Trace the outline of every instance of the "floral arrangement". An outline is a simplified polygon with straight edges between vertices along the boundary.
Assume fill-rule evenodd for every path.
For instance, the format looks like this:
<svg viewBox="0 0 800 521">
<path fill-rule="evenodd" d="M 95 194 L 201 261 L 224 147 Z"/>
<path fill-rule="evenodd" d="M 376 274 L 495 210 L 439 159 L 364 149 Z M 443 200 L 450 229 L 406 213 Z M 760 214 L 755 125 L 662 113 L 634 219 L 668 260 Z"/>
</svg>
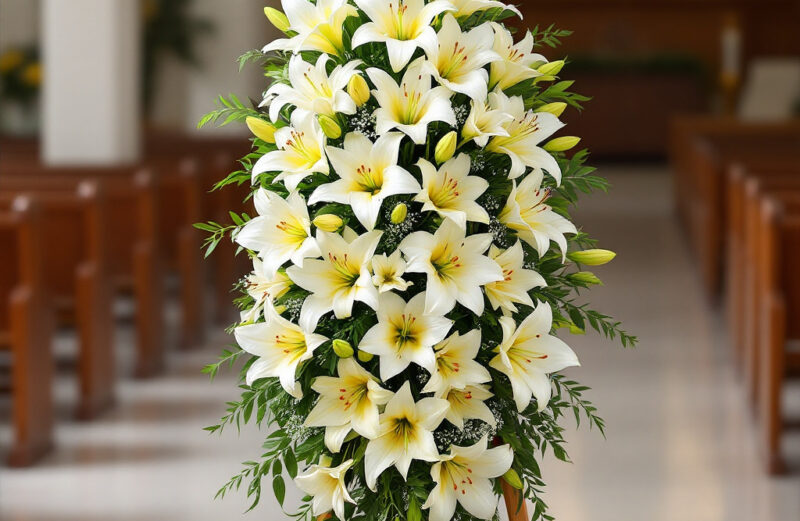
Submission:
<svg viewBox="0 0 800 521">
<path fill-rule="evenodd" d="M 38 59 L 38 51 L 32 47 L 10 48 L 0 55 L 0 94 L 5 101 L 13 101 L 26 106 L 30 105 L 36 101 L 41 83 L 42 77 L 42 69 Z"/>
<path fill-rule="evenodd" d="M 231 329 L 237 343 L 205 370 L 214 377 L 222 366 L 243 358 L 241 395 L 211 432 L 251 422 L 270 428 L 262 453 L 220 489 L 218 497 L 245 484 L 252 508 L 259 504 L 265 479 L 283 506 L 288 475 L 306 495 L 293 518 L 332 517 L 342 520 L 494 519 L 502 490 L 519 490 L 511 506 L 521 507 L 523 496 L 534 503 L 534 518 L 548 518 L 538 462 L 548 449 L 566 462 L 562 421 L 567 412 L 603 431 L 603 421 L 583 395 L 587 389 L 558 372 L 579 364 L 577 355 L 555 332 L 582 334 L 587 325 L 629 347 L 637 341 L 610 318 L 574 301 L 578 291 L 601 282 L 582 266 L 601 265 L 615 257 L 577 229 L 567 212 L 581 194 L 608 187 L 585 163 L 587 151 L 566 154 L 580 142 L 575 136 L 552 137 L 564 127 L 558 116 L 586 100 L 557 77 L 565 62 L 546 60 L 535 48 L 556 46 L 567 31 L 534 28 L 518 38 L 501 21 L 522 15 L 516 8 L 494 0 L 282 0 L 283 12 L 267 7 L 267 18 L 287 36 L 240 58 L 259 63 L 272 84 L 253 108 L 232 95 L 199 123 L 244 121 L 254 134 L 252 151 L 219 186 L 251 184 L 256 216 L 231 212 L 232 224 L 204 223 L 208 254 L 227 236 L 252 258 L 253 270 L 239 285 L 241 318 Z"/>
</svg>

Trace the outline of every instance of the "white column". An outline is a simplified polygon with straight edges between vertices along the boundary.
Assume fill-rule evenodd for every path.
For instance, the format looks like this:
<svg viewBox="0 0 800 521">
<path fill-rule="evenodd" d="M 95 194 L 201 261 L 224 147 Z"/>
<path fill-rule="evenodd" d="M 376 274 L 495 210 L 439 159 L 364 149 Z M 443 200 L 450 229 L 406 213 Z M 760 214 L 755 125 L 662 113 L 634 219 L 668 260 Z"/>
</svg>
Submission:
<svg viewBox="0 0 800 521">
<path fill-rule="evenodd" d="M 140 19 L 139 0 L 42 0 L 42 44 L 44 63 L 43 120 L 43 158 L 49 165 L 86 164 L 106 165 L 127 163 L 138 159 L 140 147 Z"/>
</svg>

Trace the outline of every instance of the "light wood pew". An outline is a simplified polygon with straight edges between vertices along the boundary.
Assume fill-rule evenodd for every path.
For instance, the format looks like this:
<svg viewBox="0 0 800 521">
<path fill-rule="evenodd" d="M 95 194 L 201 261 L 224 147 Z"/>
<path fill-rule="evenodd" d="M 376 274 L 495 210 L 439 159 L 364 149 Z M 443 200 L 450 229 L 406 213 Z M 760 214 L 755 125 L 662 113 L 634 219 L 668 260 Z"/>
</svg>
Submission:
<svg viewBox="0 0 800 521">
<path fill-rule="evenodd" d="M 800 147 L 800 131 L 777 137 L 770 135 L 696 139 L 692 146 L 693 159 L 691 176 L 685 179 L 684 195 L 687 208 L 686 219 L 691 243 L 697 259 L 704 288 L 710 300 L 716 301 L 720 293 L 723 269 L 724 235 L 727 220 L 726 181 L 726 171 L 729 165 L 739 162 L 754 164 L 763 159 L 784 159 L 788 161 L 797 158 Z"/>
<path fill-rule="evenodd" d="M 800 374 L 800 350 L 787 351 L 787 343 L 800 339 L 800 275 L 796 267 L 800 264 L 800 196 L 785 198 L 767 196 L 762 201 L 761 210 L 759 242 L 763 251 L 759 272 L 760 298 L 759 302 L 760 324 L 758 353 L 760 358 L 759 401 L 758 413 L 763 452 L 767 470 L 774 474 L 785 471 L 785 466 L 782 451 L 782 436 L 787 423 L 783 411 L 783 390 L 786 376 Z"/>
<path fill-rule="evenodd" d="M 759 363 L 759 340 L 761 324 L 760 303 L 763 299 L 763 285 L 759 283 L 765 269 L 764 258 L 765 252 L 761 243 L 761 207 L 763 199 L 768 197 L 776 201 L 785 201 L 790 203 L 800 195 L 800 184 L 793 178 L 778 179 L 774 178 L 760 179 L 753 176 L 745 182 L 744 220 L 745 224 L 743 240 L 744 247 L 742 252 L 743 268 L 741 275 L 743 285 L 741 314 L 738 318 L 742 323 L 742 365 L 746 392 L 754 409 L 758 407 L 758 395 L 760 370 Z"/>
<path fill-rule="evenodd" d="M 79 397 L 76 414 L 79 419 L 93 419 L 114 403 L 114 378 L 113 325 L 111 289 L 106 258 L 108 249 L 106 228 L 107 208 L 102 185 L 99 181 L 86 181 L 79 184 L 76 189 L 68 191 L 38 192 L 35 197 L 41 209 L 43 243 L 50 255 L 44 275 L 51 307 L 56 314 L 56 325 L 75 327 L 79 346 L 77 370 Z M 10 209 L 20 194 L 12 190 L 4 190 L 0 195 L 0 208 Z"/>
<path fill-rule="evenodd" d="M 0 350 L 10 351 L 11 367 L 12 418 L 13 441 L 8 454 L 8 463 L 12 466 L 28 466 L 48 452 L 53 445 L 53 364 L 51 343 L 52 339 L 53 318 L 48 303 L 44 273 L 47 251 L 43 248 L 41 230 L 42 224 L 37 205 L 29 198 L 21 197 L 16 199 L 11 210 L 0 210 L 0 265 Z"/>
<path fill-rule="evenodd" d="M 749 288 L 748 269 L 751 265 L 746 260 L 749 253 L 745 251 L 746 236 L 753 233 L 752 225 L 757 216 L 756 196 L 760 188 L 789 188 L 800 184 L 800 164 L 795 161 L 770 160 L 758 162 L 756 166 L 750 167 L 743 163 L 734 164 L 727 171 L 727 203 L 728 213 L 726 237 L 726 292 L 725 296 L 730 338 L 740 368 L 744 368 L 743 357 L 745 340 L 746 304 L 746 292 Z M 749 181 L 749 193 L 746 188 Z"/>
<path fill-rule="evenodd" d="M 136 167 L 104 168 L 46 168 L 30 163 L 11 164 L 0 162 L 0 190 L 9 189 L 35 191 L 61 191 L 72 189 L 85 179 L 100 179 L 104 185 L 107 199 L 108 267 L 114 289 L 117 294 L 132 294 L 135 302 L 136 358 L 135 376 L 141 377 L 157 375 L 163 368 L 165 357 L 163 305 L 163 270 L 159 247 L 160 206 L 158 180 L 149 170 Z"/>
</svg>

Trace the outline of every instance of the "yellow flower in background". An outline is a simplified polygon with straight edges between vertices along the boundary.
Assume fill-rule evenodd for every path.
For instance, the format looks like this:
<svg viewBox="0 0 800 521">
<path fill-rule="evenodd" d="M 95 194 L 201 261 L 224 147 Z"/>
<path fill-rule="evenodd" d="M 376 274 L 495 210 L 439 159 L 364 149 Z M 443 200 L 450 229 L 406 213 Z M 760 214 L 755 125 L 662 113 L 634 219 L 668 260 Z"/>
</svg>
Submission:
<svg viewBox="0 0 800 521">
<path fill-rule="evenodd" d="M 12 70 L 22 64 L 24 60 L 24 56 L 22 52 L 12 49 L 0 55 L 0 73 L 6 73 Z"/>
</svg>

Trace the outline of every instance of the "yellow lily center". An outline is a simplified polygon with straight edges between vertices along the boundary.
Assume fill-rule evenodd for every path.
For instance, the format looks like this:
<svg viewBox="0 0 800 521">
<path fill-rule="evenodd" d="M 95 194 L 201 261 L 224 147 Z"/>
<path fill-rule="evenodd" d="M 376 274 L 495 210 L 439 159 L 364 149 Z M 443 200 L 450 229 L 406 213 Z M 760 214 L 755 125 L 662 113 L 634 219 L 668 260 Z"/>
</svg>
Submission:
<svg viewBox="0 0 800 521">
<path fill-rule="evenodd" d="M 314 146 L 309 146 L 305 139 L 305 133 L 297 130 L 292 130 L 290 139 L 286 143 L 286 147 L 291 149 L 295 155 L 302 159 L 309 168 L 322 158 L 318 147 Z"/>
<path fill-rule="evenodd" d="M 456 459 L 442 462 L 441 470 L 442 486 L 452 486 L 452 489 L 457 492 L 460 491 L 462 495 L 466 494 L 465 486 L 474 484 L 471 478 L 473 471 L 471 466 Z"/>
<path fill-rule="evenodd" d="M 360 276 L 360 267 L 351 262 L 348 253 L 341 256 L 330 253 L 328 255 L 328 259 L 334 269 L 335 276 L 337 280 L 339 289 L 345 289 L 353 287 Z"/>
<path fill-rule="evenodd" d="M 431 201 L 437 208 L 448 208 L 453 207 L 460 196 L 459 187 L 459 182 L 446 172 L 440 184 L 432 185 L 429 189 L 428 194 Z"/>
<path fill-rule="evenodd" d="M 359 167 L 357 171 L 357 178 L 356 183 L 358 190 L 376 195 L 381 191 L 383 183 L 383 173 L 381 169 L 374 169 L 370 166 L 362 164 Z"/>
<path fill-rule="evenodd" d="M 417 325 L 417 318 L 412 315 L 408 315 L 404 313 L 401 317 L 400 323 L 395 325 L 394 339 L 394 343 L 397 350 L 400 351 L 409 346 L 413 347 L 417 342 L 419 334 L 419 328 Z"/>
<path fill-rule="evenodd" d="M 367 379 L 356 383 L 348 387 L 343 387 L 339 389 L 339 399 L 345 411 L 348 411 L 354 404 L 357 409 L 361 403 L 361 402 L 368 399 L 368 384 Z"/>
<path fill-rule="evenodd" d="M 438 246 L 431 256 L 431 263 L 438 277 L 442 280 L 449 280 L 454 278 L 455 272 L 463 267 L 460 257 L 452 254 L 451 248 L 449 244 L 445 243 L 444 245 Z"/>
<path fill-rule="evenodd" d="M 285 329 L 283 333 L 275 335 L 274 341 L 276 347 L 282 351 L 289 358 L 289 362 L 293 363 L 301 358 L 307 351 L 305 336 L 301 331 L 290 329 Z"/>
<path fill-rule="evenodd" d="M 466 46 L 456 41 L 450 54 L 450 55 L 441 59 L 438 67 L 440 75 L 444 78 L 449 78 L 460 70 L 462 66 L 469 61 L 469 55 Z"/>
</svg>

